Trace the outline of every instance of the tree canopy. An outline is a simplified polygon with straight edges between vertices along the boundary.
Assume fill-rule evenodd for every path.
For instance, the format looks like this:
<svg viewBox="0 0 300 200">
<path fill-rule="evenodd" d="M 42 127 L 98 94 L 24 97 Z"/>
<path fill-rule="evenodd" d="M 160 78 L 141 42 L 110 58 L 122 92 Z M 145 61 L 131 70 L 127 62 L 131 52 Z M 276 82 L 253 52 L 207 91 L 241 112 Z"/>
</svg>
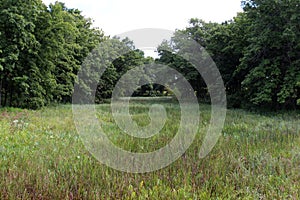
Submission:
<svg viewBox="0 0 300 200">
<path fill-rule="evenodd" d="M 93 27 L 92 19 L 84 17 L 79 10 L 67 8 L 64 3 L 58 2 L 47 6 L 40 0 L 13 1 L 9 0 L 2 0 L 0 6 L 0 105 L 36 109 L 53 103 L 66 103 L 71 102 L 76 81 L 81 81 L 79 90 L 84 94 L 82 98 L 92 94 L 91 83 L 97 83 L 95 102 L 101 103 L 105 99 L 110 98 L 114 87 L 118 80 L 129 70 L 136 66 L 147 64 L 162 64 L 170 66 L 179 72 L 190 82 L 198 98 L 209 99 L 207 86 L 201 75 L 186 59 L 178 54 L 178 47 L 183 45 L 177 36 L 183 33 L 205 48 L 216 64 L 222 76 L 226 89 L 229 105 L 234 107 L 267 108 L 274 109 L 299 108 L 300 104 L 300 23 L 299 0 L 245 0 L 241 1 L 244 10 L 231 20 L 220 23 L 207 22 L 193 17 L 185 29 L 176 31 L 171 41 L 165 41 L 158 47 L 159 59 L 146 58 L 141 50 L 135 48 L 132 42 L 128 39 L 122 40 L 105 36 L 103 31 Z M 137 89 L 134 95 L 139 96 L 147 96 L 160 95 L 168 91 L 167 87 L 155 84 L 153 85 L 144 85 Z M 104 42 L 112 45 L 117 56 L 110 62 L 105 52 L 111 50 L 106 47 L 99 48 Z M 77 80 L 78 73 L 83 70 L 89 81 Z M 101 77 L 96 76 L 93 70 L 101 70 L 104 63 L 106 69 Z M 97 56 L 98 60 L 85 62 L 88 56 Z M 118 53 L 128 47 L 128 53 L 118 55 Z M 146 75 L 143 79 L 149 79 Z"/>
<path fill-rule="evenodd" d="M 300 77 L 300 26 L 299 22 L 300 16 L 299 8 L 300 0 L 286 0 L 282 1 L 266 0 L 250 0 L 246 1 L 242 1 L 244 12 L 238 14 L 233 20 L 227 21 L 221 24 L 213 23 L 207 23 L 202 20 L 196 18 L 190 20 L 190 26 L 183 30 L 176 30 L 187 35 L 196 41 L 209 52 L 219 69 L 225 84 L 228 97 L 229 105 L 236 107 L 246 106 L 249 107 L 267 107 L 271 109 L 296 108 L 300 103 L 300 89 L 299 85 Z M 171 52 L 176 52 L 176 40 L 174 37 L 169 46 L 170 51 L 164 50 L 160 52 L 160 61 L 184 73 L 197 92 L 199 92 L 198 96 L 206 96 L 206 86 L 201 79 L 188 63 Z"/>
</svg>

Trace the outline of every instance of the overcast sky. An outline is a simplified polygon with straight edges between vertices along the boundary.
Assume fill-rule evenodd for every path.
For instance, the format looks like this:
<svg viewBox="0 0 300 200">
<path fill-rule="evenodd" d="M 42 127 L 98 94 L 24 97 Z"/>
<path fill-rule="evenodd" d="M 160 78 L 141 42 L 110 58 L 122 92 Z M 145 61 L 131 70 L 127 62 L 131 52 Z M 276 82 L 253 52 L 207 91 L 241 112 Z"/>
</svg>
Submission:
<svg viewBox="0 0 300 200">
<path fill-rule="evenodd" d="M 60 0 L 64 2 L 68 8 L 77 8 L 82 11 L 84 16 L 93 18 L 95 26 L 102 29 L 106 35 L 110 35 L 112 36 L 136 29 L 145 28 L 156 28 L 167 29 L 173 31 L 176 29 L 182 29 L 188 26 L 188 20 L 191 18 L 199 18 L 207 21 L 218 22 L 222 22 L 233 18 L 237 13 L 242 11 L 240 0 L 184 0 L 179 1 L 173 0 Z M 55 2 L 55 0 L 43 0 L 46 5 Z"/>
</svg>

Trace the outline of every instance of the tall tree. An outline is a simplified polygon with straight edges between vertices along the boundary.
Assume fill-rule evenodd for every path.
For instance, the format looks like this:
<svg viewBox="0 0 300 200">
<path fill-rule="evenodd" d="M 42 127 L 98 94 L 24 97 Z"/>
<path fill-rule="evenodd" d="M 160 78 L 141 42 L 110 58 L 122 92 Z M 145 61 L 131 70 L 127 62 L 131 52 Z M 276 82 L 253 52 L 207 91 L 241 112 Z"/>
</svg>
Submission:
<svg viewBox="0 0 300 200">
<path fill-rule="evenodd" d="M 17 106 L 25 107 L 26 104 L 35 107 L 39 104 L 44 104 L 41 98 L 43 90 L 39 83 L 39 78 L 41 74 L 39 69 L 34 61 L 37 56 L 39 45 L 40 45 L 34 34 L 35 30 L 35 25 L 38 19 L 39 14 L 44 11 L 45 7 L 41 1 L 34 0 L 20 1 L 16 1 L 2 0 L 0 7 L 0 30 L 1 34 L 0 43 L 2 53 L 0 61 L 2 70 L 0 79 L 2 83 L 2 92 L 3 96 L 2 105 Z"/>
<path fill-rule="evenodd" d="M 238 68 L 238 72 L 246 74 L 244 81 L 242 83 L 242 90 L 245 98 L 249 99 L 254 105 L 263 106 L 270 106 L 274 108 L 291 107 L 295 107 L 300 98 L 300 90 L 299 86 L 300 74 L 300 26 L 299 22 L 300 16 L 299 10 L 300 0 L 285 0 L 281 1 L 267 0 L 252 0 L 250 1 L 244 1 L 244 9 L 247 15 L 252 22 L 251 27 L 251 32 L 248 36 L 248 40 L 250 44 L 245 50 L 241 63 Z"/>
<path fill-rule="evenodd" d="M 70 102 L 77 73 L 84 59 L 93 48 L 102 41 L 104 37 L 101 31 L 92 27 L 91 19 L 84 18 L 79 11 L 75 9 L 69 9 L 62 3 L 57 2 L 47 7 L 39 0 L 14 1 L 2 0 L 0 7 L 0 36 L 1 34 L 0 43 L 1 50 L 0 61 L 0 85 L 1 105 L 34 108 L 38 108 L 53 102 Z"/>
<path fill-rule="evenodd" d="M 197 42 L 200 46 L 206 49 L 209 45 L 209 38 L 212 31 L 219 25 L 215 23 L 207 23 L 199 19 L 194 18 L 190 20 L 190 26 L 183 30 L 177 30 L 174 35 L 171 41 L 166 41 L 161 44 L 158 50 L 160 57 L 158 60 L 159 63 L 163 63 L 173 68 L 182 74 L 189 82 L 193 88 L 196 93 L 197 97 L 205 99 L 209 96 L 207 86 L 199 72 L 195 68 L 192 63 L 187 61 L 184 56 L 194 58 L 192 49 L 190 49 L 189 45 L 184 38 L 188 40 L 190 39 Z M 199 49 L 202 56 L 199 58 L 199 62 L 204 62 L 207 58 L 205 51 Z M 186 54 L 185 56 L 182 55 Z"/>
</svg>

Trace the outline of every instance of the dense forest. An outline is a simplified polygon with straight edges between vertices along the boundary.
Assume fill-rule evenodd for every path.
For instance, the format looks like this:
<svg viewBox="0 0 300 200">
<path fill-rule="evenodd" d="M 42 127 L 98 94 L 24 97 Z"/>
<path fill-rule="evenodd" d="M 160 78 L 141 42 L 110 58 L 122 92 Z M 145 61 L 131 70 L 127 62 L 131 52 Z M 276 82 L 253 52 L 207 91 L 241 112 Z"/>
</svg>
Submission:
<svg viewBox="0 0 300 200">
<path fill-rule="evenodd" d="M 189 24 L 184 30 L 175 30 L 174 39 L 177 34 L 184 33 L 196 41 L 207 50 L 215 62 L 221 73 L 226 88 L 228 103 L 231 107 L 282 109 L 298 109 L 300 104 L 300 23 L 299 0 L 247 0 L 241 2 L 244 11 L 232 19 L 221 24 L 204 21 L 196 18 L 190 19 Z M 70 103 L 79 71 L 85 59 L 93 49 L 103 42 L 109 40 L 114 41 L 119 39 L 107 37 L 101 29 L 94 28 L 92 19 L 84 17 L 78 9 L 70 9 L 60 2 L 47 6 L 40 0 L 1 0 L 0 9 L 0 100 L 1 106 L 6 106 L 36 109 L 54 103 Z M 178 47 L 176 40 L 165 42 L 158 48 L 159 58 L 155 59 L 145 57 L 143 52 L 135 48 L 131 41 L 126 39 L 119 42 L 132 50 L 128 53 L 116 59 L 99 80 L 97 91 L 97 103 L 110 97 L 114 84 L 128 70 L 138 65 L 153 63 L 160 63 L 168 65 L 183 74 L 193 87 L 199 98 L 207 98 L 207 87 L 201 77 L 189 63 L 175 53 Z M 144 86 L 134 95 L 165 95 L 163 86 Z M 168 45 L 168 50 L 160 47 Z"/>
</svg>

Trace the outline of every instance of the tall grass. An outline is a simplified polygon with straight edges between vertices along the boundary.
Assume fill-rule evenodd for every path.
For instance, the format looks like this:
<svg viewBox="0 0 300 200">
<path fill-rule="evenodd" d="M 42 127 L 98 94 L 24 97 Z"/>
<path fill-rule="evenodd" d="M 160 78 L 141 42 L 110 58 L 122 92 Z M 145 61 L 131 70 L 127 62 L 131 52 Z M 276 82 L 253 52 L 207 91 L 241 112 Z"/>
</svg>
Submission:
<svg viewBox="0 0 300 200">
<path fill-rule="evenodd" d="M 73 121 L 71 106 L 65 106 L 49 107 L 39 111 L 33 111 L 14 109 L 0 109 L 0 199 L 300 199 L 300 117 L 299 113 L 257 114 L 239 110 L 228 110 L 227 118 L 222 135 L 211 153 L 203 159 L 199 159 L 198 155 L 202 139 L 206 132 L 210 117 L 210 107 L 206 105 L 200 105 L 201 113 L 201 120 L 198 134 L 195 140 L 186 153 L 170 166 L 154 172 L 142 174 L 133 174 L 116 171 L 100 163 L 86 150 L 75 128 Z M 97 106 L 97 115 L 106 133 L 113 142 L 120 147 L 135 152 L 149 152 L 166 145 L 176 133 L 180 116 L 180 109 L 177 103 L 160 102 L 167 108 L 168 119 L 161 133 L 147 140 L 136 139 L 123 133 L 116 125 L 110 111 L 110 106 L 106 104 Z M 148 111 L 150 105 L 146 102 L 132 102 L 130 111 L 135 121 L 140 125 L 147 125 L 149 121 Z"/>
</svg>

